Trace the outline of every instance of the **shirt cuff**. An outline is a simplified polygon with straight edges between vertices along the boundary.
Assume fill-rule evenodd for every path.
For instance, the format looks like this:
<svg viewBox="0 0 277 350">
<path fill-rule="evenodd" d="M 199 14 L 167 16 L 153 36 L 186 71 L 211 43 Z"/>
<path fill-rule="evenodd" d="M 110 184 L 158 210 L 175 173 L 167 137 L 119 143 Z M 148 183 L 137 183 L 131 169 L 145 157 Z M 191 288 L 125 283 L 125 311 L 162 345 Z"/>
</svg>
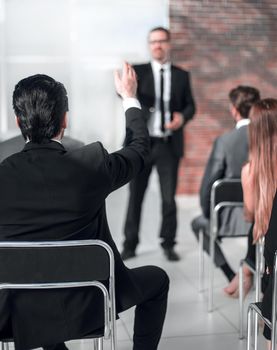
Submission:
<svg viewBox="0 0 277 350">
<path fill-rule="evenodd" d="M 136 98 L 128 97 L 129 98 L 125 98 L 122 100 L 124 111 L 125 112 L 130 108 L 134 107 L 137 108 L 141 109 L 141 107 L 140 103 Z"/>
</svg>

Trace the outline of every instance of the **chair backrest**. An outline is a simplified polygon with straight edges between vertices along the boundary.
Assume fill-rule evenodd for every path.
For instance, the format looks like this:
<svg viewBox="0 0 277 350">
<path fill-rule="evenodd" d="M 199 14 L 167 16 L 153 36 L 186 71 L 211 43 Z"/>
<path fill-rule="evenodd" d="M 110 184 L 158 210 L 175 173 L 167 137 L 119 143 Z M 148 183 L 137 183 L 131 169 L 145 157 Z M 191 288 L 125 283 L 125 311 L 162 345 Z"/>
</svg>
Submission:
<svg viewBox="0 0 277 350">
<path fill-rule="evenodd" d="M 0 269 L 0 283 L 23 284 L 34 283 L 52 283 L 73 282 L 98 281 L 108 280 L 111 274 L 113 277 L 113 253 L 109 246 L 102 241 L 94 240 L 84 240 L 82 241 L 42 242 L 0 242 L 0 266 L 5 267 Z"/>
<path fill-rule="evenodd" d="M 242 203 L 243 201 L 243 193 L 242 189 L 241 180 L 239 179 L 222 179 L 214 182 L 211 192 L 211 209 L 214 209 L 216 205 L 217 205 L 222 202 Z"/>
<path fill-rule="evenodd" d="M 215 181 L 212 187 L 211 193 L 210 210 L 210 230 L 213 236 L 216 237 L 219 235 L 219 216 L 221 209 L 229 207 L 230 208 L 240 208 L 238 213 L 241 218 L 239 221 L 241 221 L 243 228 L 241 227 L 239 231 L 234 234 L 230 234 L 229 232 L 223 233 L 220 234 L 221 237 L 235 237 L 244 236 L 248 234 L 249 224 L 246 224 L 244 220 L 242 211 L 243 203 L 243 192 L 241 183 L 241 179 L 229 179 L 225 178 L 220 180 Z"/>
<path fill-rule="evenodd" d="M 0 289 L 35 289 L 68 288 L 93 286 L 98 288 L 102 291 L 104 299 L 104 310 L 105 328 L 104 335 L 106 339 L 111 339 L 111 348 L 116 350 L 115 309 L 114 270 L 114 258 L 112 249 L 104 242 L 99 240 L 83 240 L 79 241 L 62 241 L 40 242 L 0 242 Z M 101 281 L 109 281 L 109 292 Z"/>
</svg>

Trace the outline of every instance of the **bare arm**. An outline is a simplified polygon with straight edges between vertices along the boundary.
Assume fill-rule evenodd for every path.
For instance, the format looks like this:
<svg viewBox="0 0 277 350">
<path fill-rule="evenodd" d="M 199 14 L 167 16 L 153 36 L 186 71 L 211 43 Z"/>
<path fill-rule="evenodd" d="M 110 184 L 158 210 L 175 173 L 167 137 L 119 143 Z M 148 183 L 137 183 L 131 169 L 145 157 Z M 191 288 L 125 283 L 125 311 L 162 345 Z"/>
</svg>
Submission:
<svg viewBox="0 0 277 350">
<path fill-rule="evenodd" d="M 241 174 L 241 178 L 243 191 L 244 205 L 244 214 L 246 221 L 253 222 L 254 222 L 254 201 L 253 180 L 253 172 L 252 174 L 250 168 L 250 164 L 249 162 L 243 166 Z"/>
</svg>

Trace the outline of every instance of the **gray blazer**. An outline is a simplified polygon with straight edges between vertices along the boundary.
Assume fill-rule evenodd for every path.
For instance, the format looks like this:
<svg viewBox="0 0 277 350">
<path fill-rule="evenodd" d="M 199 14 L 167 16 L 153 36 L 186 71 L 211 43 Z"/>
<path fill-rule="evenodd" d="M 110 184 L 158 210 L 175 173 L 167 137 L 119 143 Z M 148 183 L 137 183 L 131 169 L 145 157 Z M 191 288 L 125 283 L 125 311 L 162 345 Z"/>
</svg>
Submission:
<svg viewBox="0 0 277 350">
<path fill-rule="evenodd" d="M 227 133 L 217 138 L 213 144 L 213 148 L 208 161 L 202 181 L 200 192 L 200 202 L 203 213 L 206 218 L 210 219 L 210 196 L 212 185 L 216 180 L 224 178 L 240 178 L 242 166 L 248 159 L 248 147 L 247 126 L 243 126 L 238 129 L 234 129 Z M 221 214 L 221 222 L 219 235 L 224 235 L 224 236 L 240 234 L 246 234 L 250 226 L 244 222 L 242 208 L 225 208 Z"/>
</svg>

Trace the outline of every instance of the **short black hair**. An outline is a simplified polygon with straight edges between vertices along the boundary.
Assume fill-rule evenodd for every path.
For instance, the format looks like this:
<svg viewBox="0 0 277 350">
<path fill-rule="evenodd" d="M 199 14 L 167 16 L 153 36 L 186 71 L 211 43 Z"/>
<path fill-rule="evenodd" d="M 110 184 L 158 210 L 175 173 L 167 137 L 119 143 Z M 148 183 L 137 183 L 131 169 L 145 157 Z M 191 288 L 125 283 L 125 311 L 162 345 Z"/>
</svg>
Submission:
<svg viewBox="0 0 277 350">
<path fill-rule="evenodd" d="M 15 87 L 13 94 L 13 107 L 15 114 L 18 118 L 19 126 L 25 140 L 28 139 L 33 142 L 40 143 L 49 142 L 50 139 L 58 135 L 61 129 L 61 125 L 65 114 L 68 110 L 68 99 L 66 90 L 62 83 L 56 81 L 52 78 L 46 75 L 41 74 L 37 74 L 21 80 Z"/>
<path fill-rule="evenodd" d="M 166 33 L 168 41 L 170 41 L 171 37 L 171 33 L 170 33 L 169 29 L 166 28 L 161 26 L 156 27 L 152 28 L 149 32 L 149 36 L 150 34 L 151 33 L 157 31 L 162 31 Z"/>
<path fill-rule="evenodd" d="M 241 85 L 231 90 L 229 94 L 229 98 L 232 104 L 237 110 L 240 114 L 242 118 L 248 118 L 250 110 L 253 104 L 260 100 L 260 94 L 259 90 L 253 87 Z"/>
</svg>

